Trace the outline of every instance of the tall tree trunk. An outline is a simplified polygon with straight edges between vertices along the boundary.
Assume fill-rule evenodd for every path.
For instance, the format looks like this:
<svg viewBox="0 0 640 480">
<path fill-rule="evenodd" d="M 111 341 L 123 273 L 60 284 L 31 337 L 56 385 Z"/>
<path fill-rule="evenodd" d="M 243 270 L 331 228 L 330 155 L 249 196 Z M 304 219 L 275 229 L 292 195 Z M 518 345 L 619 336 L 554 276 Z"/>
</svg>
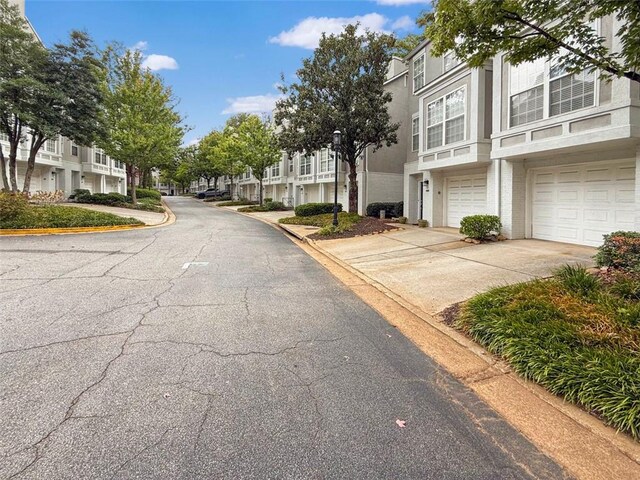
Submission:
<svg viewBox="0 0 640 480">
<path fill-rule="evenodd" d="M 357 167 L 355 161 L 349 163 L 349 201 L 348 212 L 358 213 L 358 195 L 357 172 Z"/>
<path fill-rule="evenodd" d="M 263 182 L 262 177 L 259 181 L 259 205 L 262 205 L 263 203 L 263 187 L 262 189 Z"/>
<path fill-rule="evenodd" d="M 207 182 L 207 188 L 210 188 L 210 179 L 211 181 L 210 177 L 208 177 L 206 178 Z"/>
<path fill-rule="evenodd" d="M 28 193 L 30 190 L 30 184 L 32 176 L 35 166 L 35 162 L 36 156 L 38 152 L 46 140 L 46 138 L 35 134 L 32 138 L 29 154 L 27 162 L 27 168 L 25 174 L 23 189 L 23 193 Z"/>
<path fill-rule="evenodd" d="M 131 165 L 127 165 L 127 174 L 129 178 L 130 184 L 130 195 L 132 199 L 132 204 L 136 204 L 137 203 L 136 192 L 136 171 L 135 167 Z"/>
<path fill-rule="evenodd" d="M 3 185 L 2 190 L 7 192 L 11 190 L 9 180 L 7 174 L 7 160 L 5 156 L 1 144 L 0 147 L 0 175 L 2 175 L 2 179 L 3 183 L 1 184 Z"/>
<path fill-rule="evenodd" d="M 218 190 L 218 177 L 214 177 L 214 188 L 217 192 Z"/>
<path fill-rule="evenodd" d="M 14 194 L 18 192 L 17 179 L 17 152 L 18 142 L 17 139 L 14 143 L 13 140 L 10 145 L 9 160 L 9 179 L 11 186 L 11 190 Z"/>
<path fill-rule="evenodd" d="M 233 176 L 230 176 L 230 194 L 232 201 L 234 196 L 233 190 L 234 184 L 233 180 Z"/>
</svg>

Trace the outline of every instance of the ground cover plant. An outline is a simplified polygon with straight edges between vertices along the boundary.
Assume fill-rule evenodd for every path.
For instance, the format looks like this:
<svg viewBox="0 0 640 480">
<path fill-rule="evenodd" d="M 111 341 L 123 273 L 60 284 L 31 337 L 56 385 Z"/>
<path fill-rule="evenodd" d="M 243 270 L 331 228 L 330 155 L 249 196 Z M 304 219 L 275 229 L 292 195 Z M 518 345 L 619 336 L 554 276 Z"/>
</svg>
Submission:
<svg viewBox="0 0 640 480">
<path fill-rule="evenodd" d="M 307 203 L 296 206 L 294 210 L 296 216 L 300 217 L 309 216 L 315 216 L 317 215 L 333 213 L 334 203 Z M 342 203 L 337 203 L 338 212 L 342 212 Z"/>
<path fill-rule="evenodd" d="M 622 271 L 603 276 L 580 267 L 566 266 L 559 270 L 554 278 L 541 280 L 493 289 L 477 296 L 462 306 L 454 324 L 494 353 L 506 359 L 513 369 L 524 377 L 540 384 L 569 401 L 580 405 L 599 416 L 607 423 L 640 440 L 640 301 L 640 276 Z"/>
<path fill-rule="evenodd" d="M 132 204 L 132 198 L 116 192 L 104 193 L 97 193 L 91 194 L 87 189 L 78 189 L 69 198 L 78 203 L 104 205 L 122 208 L 126 208 L 144 211 L 150 211 L 160 213 L 164 212 L 162 205 L 160 192 L 150 190 L 141 189 L 137 191 L 149 192 L 139 197 L 136 204 Z"/>
<path fill-rule="evenodd" d="M 238 212 L 247 213 L 256 212 L 279 211 L 291 210 L 281 202 L 265 201 L 262 205 L 258 205 L 245 207 L 238 209 Z"/>
<path fill-rule="evenodd" d="M 98 212 L 76 207 L 53 205 L 31 205 L 14 215 L 0 217 L 0 229 L 27 229 L 50 228 L 92 227 L 103 226 L 132 225 L 140 225 L 144 223 L 132 217 L 121 217 L 108 213 Z"/>
<path fill-rule="evenodd" d="M 374 218 L 366 217 L 362 217 L 355 213 L 341 212 L 338 215 L 338 227 L 333 227 L 333 214 L 331 213 L 309 216 L 299 216 L 283 218 L 278 221 L 282 224 L 301 225 L 320 227 L 318 231 L 309 236 L 309 238 L 318 239 L 346 238 L 360 235 L 364 235 L 396 229 L 394 227 Z"/>
<path fill-rule="evenodd" d="M 239 199 L 239 200 L 224 202 L 217 204 L 217 206 L 221 207 L 236 206 L 240 206 L 257 205 L 258 202 L 247 200 L 249 199 Z"/>
</svg>

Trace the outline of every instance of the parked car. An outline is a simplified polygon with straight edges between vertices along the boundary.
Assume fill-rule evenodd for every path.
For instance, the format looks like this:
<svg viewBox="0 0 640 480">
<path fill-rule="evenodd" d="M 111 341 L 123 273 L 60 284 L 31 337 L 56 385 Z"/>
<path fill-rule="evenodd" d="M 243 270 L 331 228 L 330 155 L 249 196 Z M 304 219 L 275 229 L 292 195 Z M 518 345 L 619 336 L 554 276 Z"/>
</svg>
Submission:
<svg viewBox="0 0 640 480">
<path fill-rule="evenodd" d="M 207 189 L 204 193 L 204 198 L 215 197 L 222 197 L 229 196 L 230 192 L 227 190 L 221 191 L 213 189 L 214 190 Z"/>
<path fill-rule="evenodd" d="M 208 193 L 213 192 L 217 192 L 217 189 L 212 187 L 202 191 L 195 194 L 196 198 L 200 199 L 204 199 L 207 194 Z"/>
</svg>

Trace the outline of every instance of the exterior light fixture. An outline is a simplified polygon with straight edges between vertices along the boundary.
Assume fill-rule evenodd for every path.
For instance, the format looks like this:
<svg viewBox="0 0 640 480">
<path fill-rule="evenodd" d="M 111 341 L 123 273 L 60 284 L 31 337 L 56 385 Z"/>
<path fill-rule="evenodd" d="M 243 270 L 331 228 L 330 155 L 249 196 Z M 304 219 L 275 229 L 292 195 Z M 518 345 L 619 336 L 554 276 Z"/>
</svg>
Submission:
<svg viewBox="0 0 640 480">
<path fill-rule="evenodd" d="M 338 129 L 333 132 L 333 142 L 335 162 L 334 175 L 334 195 L 333 218 L 333 225 L 337 227 L 338 225 L 338 164 L 338 154 L 341 144 L 341 133 Z"/>
</svg>

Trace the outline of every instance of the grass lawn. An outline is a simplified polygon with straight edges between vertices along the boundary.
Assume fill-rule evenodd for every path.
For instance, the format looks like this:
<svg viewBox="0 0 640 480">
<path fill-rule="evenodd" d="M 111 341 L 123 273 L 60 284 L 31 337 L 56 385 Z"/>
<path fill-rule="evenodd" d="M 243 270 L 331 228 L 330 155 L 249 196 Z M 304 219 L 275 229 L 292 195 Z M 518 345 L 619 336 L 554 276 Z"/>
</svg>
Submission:
<svg viewBox="0 0 640 480">
<path fill-rule="evenodd" d="M 231 201 L 223 202 L 216 205 L 219 207 L 238 206 L 255 205 L 257 204 L 257 202 L 246 200 L 238 200 L 234 201 Z"/>
<path fill-rule="evenodd" d="M 11 218 L 4 218 L 0 219 L 0 229 L 20 229 L 86 227 L 123 225 L 141 225 L 144 223 L 132 217 L 122 217 L 107 213 L 93 211 L 81 208 L 52 205 L 36 205 L 29 207 L 18 215 Z"/>
<path fill-rule="evenodd" d="M 558 271 L 556 277 L 494 289 L 473 298 L 462 306 L 455 324 L 493 353 L 505 358 L 513 369 L 527 379 L 535 381 L 553 392 L 599 416 L 607 423 L 629 434 L 636 439 L 640 439 L 640 276 L 617 274 L 610 276 L 594 275 L 579 267 L 565 267 Z"/>
<path fill-rule="evenodd" d="M 298 225 L 314 226 L 322 228 L 317 233 L 321 235 L 330 235 L 334 233 L 338 233 L 347 231 L 359 223 L 363 219 L 356 213 L 339 212 L 338 217 L 338 226 L 333 228 L 333 213 L 322 214 L 318 215 L 301 217 L 300 216 L 288 217 L 279 219 L 279 223 L 285 224 Z"/>
</svg>

